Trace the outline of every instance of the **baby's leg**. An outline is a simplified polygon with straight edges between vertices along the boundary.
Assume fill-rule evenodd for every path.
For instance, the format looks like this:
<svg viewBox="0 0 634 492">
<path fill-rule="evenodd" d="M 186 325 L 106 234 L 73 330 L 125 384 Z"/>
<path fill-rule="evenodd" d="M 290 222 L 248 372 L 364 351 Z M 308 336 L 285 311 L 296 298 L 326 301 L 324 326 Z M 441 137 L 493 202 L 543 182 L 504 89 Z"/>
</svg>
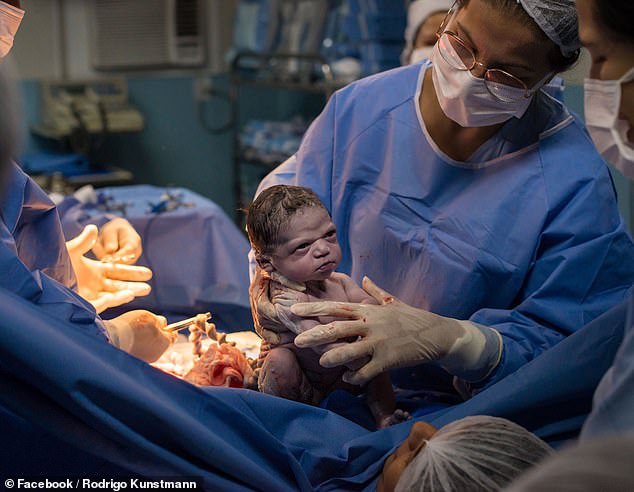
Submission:
<svg viewBox="0 0 634 492">
<path fill-rule="evenodd" d="M 368 383 L 366 390 L 366 397 L 367 403 L 374 417 L 378 428 L 384 428 L 410 419 L 411 417 L 408 412 L 396 409 L 396 400 L 392 385 L 388 373 L 383 373 L 378 376 Z"/>
<path fill-rule="evenodd" d="M 296 356 L 292 350 L 281 347 L 277 347 L 269 350 L 262 364 L 258 378 L 258 387 L 261 392 L 281 397 L 292 400 L 315 405 L 319 403 L 321 396 L 315 389 L 300 366 Z"/>
</svg>

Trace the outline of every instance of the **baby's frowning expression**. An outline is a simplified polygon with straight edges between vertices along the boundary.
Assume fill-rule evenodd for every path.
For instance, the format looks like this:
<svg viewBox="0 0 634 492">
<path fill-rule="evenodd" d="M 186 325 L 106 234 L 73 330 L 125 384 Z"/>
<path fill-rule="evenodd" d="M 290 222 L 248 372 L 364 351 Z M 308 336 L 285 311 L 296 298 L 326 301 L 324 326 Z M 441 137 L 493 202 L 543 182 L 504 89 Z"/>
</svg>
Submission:
<svg viewBox="0 0 634 492">
<path fill-rule="evenodd" d="M 294 281 L 301 282 L 316 280 L 323 280 L 329 277 L 341 261 L 341 250 L 337 240 L 336 229 L 327 211 L 321 207 L 306 207 L 296 212 L 280 229 L 280 235 L 282 241 L 271 256 L 271 263 L 279 273 Z"/>
</svg>

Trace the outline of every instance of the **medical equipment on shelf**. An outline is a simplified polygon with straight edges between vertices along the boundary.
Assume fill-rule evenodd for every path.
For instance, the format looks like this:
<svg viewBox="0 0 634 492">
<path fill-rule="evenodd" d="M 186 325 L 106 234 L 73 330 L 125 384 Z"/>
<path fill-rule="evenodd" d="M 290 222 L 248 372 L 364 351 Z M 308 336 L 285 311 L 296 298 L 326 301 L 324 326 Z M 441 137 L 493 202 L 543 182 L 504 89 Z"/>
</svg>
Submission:
<svg viewBox="0 0 634 492">
<path fill-rule="evenodd" d="M 42 117 L 42 122 L 32 129 L 36 134 L 49 138 L 60 138 L 69 136 L 78 130 L 91 134 L 122 132 L 137 132 L 143 129 L 144 122 L 143 117 L 138 109 L 129 103 L 128 98 L 127 84 L 124 78 L 109 79 L 88 81 L 45 81 L 41 83 Z"/>
</svg>

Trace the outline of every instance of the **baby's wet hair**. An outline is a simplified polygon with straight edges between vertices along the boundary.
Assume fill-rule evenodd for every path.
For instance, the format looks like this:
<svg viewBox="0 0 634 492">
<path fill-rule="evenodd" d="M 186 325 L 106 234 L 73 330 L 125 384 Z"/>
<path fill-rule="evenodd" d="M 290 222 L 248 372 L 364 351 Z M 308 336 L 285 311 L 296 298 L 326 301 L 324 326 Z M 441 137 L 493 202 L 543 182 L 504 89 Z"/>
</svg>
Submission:
<svg viewBox="0 0 634 492">
<path fill-rule="evenodd" d="M 276 185 L 262 191 L 251 204 L 248 208 L 246 225 L 248 237 L 252 247 L 257 254 L 269 254 L 287 238 L 281 237 L 280 232 L 283 226 L 300 210 L 310 207 L 319 207 L 327 211 L 324 205 L 316 194 L 310 188 L 288 185 Z"/>
</svg>

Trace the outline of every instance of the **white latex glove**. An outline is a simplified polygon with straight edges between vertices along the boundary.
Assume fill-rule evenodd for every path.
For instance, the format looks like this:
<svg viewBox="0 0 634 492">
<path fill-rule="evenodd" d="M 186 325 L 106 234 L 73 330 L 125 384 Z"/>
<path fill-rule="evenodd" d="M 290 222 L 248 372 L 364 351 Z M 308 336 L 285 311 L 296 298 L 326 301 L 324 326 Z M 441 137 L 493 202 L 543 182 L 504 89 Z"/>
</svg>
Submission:
<svg viewBox="0 0 634 492">
<path fill-rule="evenodd" d="M 115 218 L 103 226 L 99 232 L 99 237 L 93 246 L 92 249 L 96 257 L 103 261 L 127 264 L 132 264 L 136 262 L 141 255 L 142 251 L 141 237 L 127 220 L 122 218 Z"/>
<path fill-rule="evenodd" d="M 65 243 L 77 278 L 78 286 L 78 293 L 92 304 L 99 313 L 110 307 L 121 305 L 131 301 L 137 296 L 148 295 L 151 290 L 150 285 L 144 282 L 152 278 L 152 271 L 146 267 L 125 265 L 114 263 L 105 263 L 93 260 L 84 256 L 93 246 L 97 240 L 98 233 L 96 225 L 87 225 L 78 236 Z"/>
<path fill-rule="evenodd" d="M 255 275 L 249 289 L 250 303 L 256 331 L 258 335 L 270 344 L 275 345 L 292 342 L 295 334 L 289 331 L 287 326 L 278 317 L 276 310 L 269 297 L 269 286 L 270 280 L 276 281 L 291 289 L 301 292 L 305 291 L 305 285 L 290 280 L 276 272 L 272 272 L 271 274 L 257 267 L 255 271 Z"/>
<path fill-rule="evenodd" d="M 166 319 L 162 316 L 157 316 L 147 310 L 133 310 L 110 320 L 104 320 L 104 324 L 113 345 L 126 352 L 147 362 L 155 362 L 177 338 L 177 333 L 172 333 L 164 330 L 167 324 Z"/>
<path fill-rule="evenodd" d="M 437 362 L 454 375 L 474 370 L 472 366 L 479 362 L 486 344 L 486 337 L 477 326 L 469 322 L 443 317 L 427 311 L 409 306 L 378 287 L 366 277 L 362 280 L 364 290 L 378 301 L 379 305 L 333 302 L 317 302 L 296 304 L 290 308 L 294 314 L 301 316 L 330 316 L 343 319 L 313 328 L 295 337 L 295 345 L 299 347 L 313 347 L 352 337 L 358 337 L 357 341 L 341 345 L 326 352 L 320 357 L 320 364 L 326 368 L 350 364 L 356 360 L 362 360 L 367 357 L 368 362 L 357 370 L 351 370 L 344 374 L 343 381 L 353 384 L 363 385 L 386 370 L 429 362 Z M 488 350 L 499 350 L 499 347 L 488 347 Z"/>
</svg>

